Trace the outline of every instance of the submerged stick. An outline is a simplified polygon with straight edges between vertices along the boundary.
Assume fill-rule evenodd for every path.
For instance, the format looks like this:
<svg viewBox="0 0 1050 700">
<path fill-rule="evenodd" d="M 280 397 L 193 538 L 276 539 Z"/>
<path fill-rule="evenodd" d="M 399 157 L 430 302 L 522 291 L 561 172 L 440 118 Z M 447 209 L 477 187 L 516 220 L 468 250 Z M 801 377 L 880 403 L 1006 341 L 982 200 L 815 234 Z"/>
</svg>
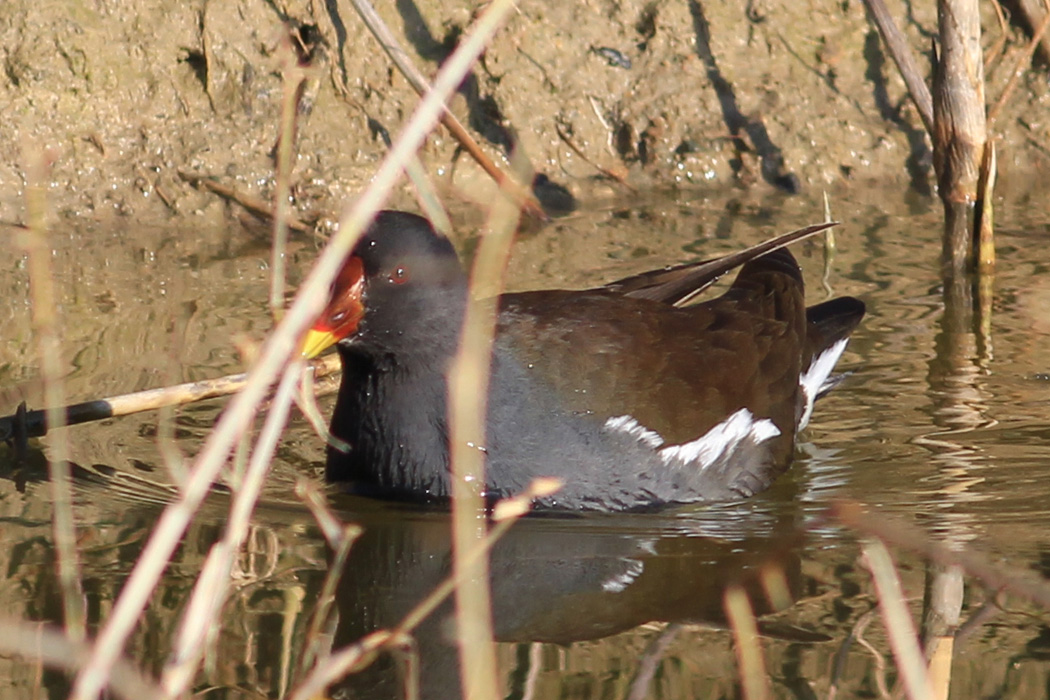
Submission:
<svg viewBox="0 0 1050 700">
<path fill-rule="evenodd" d="M 69 405 L 64 408 L 65 420 L 61 425 L 68 426 L 107 419 L 165 407 L 182 405 L 237 393 L 247 382 L 248 374 L 241 373 L 212 379 L 141 391 Z M 0 417 L 0 439 L 7 440 L 15 434 L 16 425 L 23 428 L 25 437 L 39 437 L 47 434 L 49 423 L 46 416 L 49 409 L 31 411 Z M 313 361 L 309 366 L 313 369 L 316 377 L 325 377 L 341 370 L 337 353 Z"/>
</svg>

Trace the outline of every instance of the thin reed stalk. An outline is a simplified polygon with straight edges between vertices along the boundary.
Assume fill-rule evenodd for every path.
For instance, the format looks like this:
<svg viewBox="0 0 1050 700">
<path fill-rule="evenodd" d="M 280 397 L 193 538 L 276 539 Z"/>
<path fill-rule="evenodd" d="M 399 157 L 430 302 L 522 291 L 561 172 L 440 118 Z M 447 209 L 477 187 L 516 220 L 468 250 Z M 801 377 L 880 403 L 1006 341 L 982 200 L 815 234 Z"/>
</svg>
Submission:
<svg viewBox="0 0 1050 700">
<path fill-rule="evenodd" d="M 245 387 L 230 403 L 199 454 L 190 477 L 177 502 L 165 509 L 100 633 L 92 656 L 74 682 L 71 700 L 92 700 L 98 695 L 181 538 L 241 434 L 247 429 L 268 389 L 298 347 L 298 340 L 321 310 L 329 288 L 346 257 L 397 181 L 408 159 L 417 151 L 443 111 L 445 103 L 513 7 L 511 0 L 493 0 L 470 33 L 445 63 L 431 90 L 417 108 L 390 153 L 360 197 L 341 217 L 339 228 L 303 284 L 289 310 L 263 346 Z"/>
<path fill-rule="evenodd" d="M 907 608 L 897 573 L 889 553 L 884 544 L 878 540 L 870 540 L 863 546 L 863 556 L 872 575 L 877 594 L 879 607 L 888 635 L 891 649 L 895 658 L 909 700 L 933 700 L 934 694 L 914 623 Z"/>
<path fill-rule="evenodd" d="M 280 131 L 276 152 L 276 179 L 274 191 L 274 232 L 271 256 L 271 272 L 270 309 L 275 319 L 279 318 L 283 310 L 286 275 L 285 270 L 285 260 L 288 237 L 288 218 L 290 214 L 290 184 L 295 137 L 296 114 L 303 84 L 306 78 L 306 72 L 299 64 L 298 55 L 292 46 L 290 37 L 286 31 L 281 42 L 282 66 L 282 96 L 280 118 Z"/>
<path fill-rule="evenodd" d="M 55 427 L 65 426 L 65 415 L 61 408 L 65 402 L 62 360 L 50 248 L 47 235 L 46 190 L 50 172 L 49 153 L 40 150 L 28 154 L 26 201 L 29 226 L 23 237 L 28 259 L 33 327 L 37 338 L 45 403 L 50 407 L 45 414 L 47 423 Z M 86 636 L 85 606 L 76 541 L 67 431 L 58 430 L 49 442 L 49 481 L 53 503 L 52 530 L 57 561 L 58 582 L 62 594 L 63 626 L 71 642 L 81 642 Z"/>
<path fill-rule="evenodd" d="M 503 287 L 503 278 L 520 212 L 509 200 L 497 200 L 491 211 L 486 233 L 480 244 L 475 258 L 459 350 L 452 363 L 449 380 L 450 453 L 452 466 L 452 534 L 455 572 L 461 582 L 456 591 L 458 638 L 461 663 L 460 670 L 465 699 L 476 700 L 498 697 L 495 652 L 492 629 L 488 558 L 483 555 L 468 563 L 463 555 L 485 537 L 486 519 L 484 496 L 485 474 L 486 415 L 492 349 L 498 312 L 498 296 Z"/>
<path fill-rule="evenodd" d="M 724 607 L 733 635 L 735 652 L 737 657 L 743 698 L 747 700 L 766 700 L 772 696 L 758 635 L 757 622 L 750 602 L 744 589 L 738 585 L 731 585 L 724 592 Z"/>
</svg>

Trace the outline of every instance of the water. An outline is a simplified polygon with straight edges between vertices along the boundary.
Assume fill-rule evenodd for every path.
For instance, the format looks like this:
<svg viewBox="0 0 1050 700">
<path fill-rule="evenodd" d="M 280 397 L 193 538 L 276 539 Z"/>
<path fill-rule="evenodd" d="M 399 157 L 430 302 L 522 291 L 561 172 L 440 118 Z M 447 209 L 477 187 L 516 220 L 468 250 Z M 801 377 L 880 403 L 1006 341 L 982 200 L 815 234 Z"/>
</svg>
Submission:
<svg viewBox="0 0 1050 700">
<path fill-rule="evenodd" d="M 792 469 L 772 490 L 746 503 L 645 515 L 535 519 L 518 525 L 493 555 L 493 590 L 501 683 L 506 698 L 624 698 L 643 667 L 653 666 L 646 697 L 683 698 L 734 696 L 737 674 L 731 634 L 724 630 L 721 589 L 739 581 L 762 616 L 765 662 L 776 697 L 826 697 L 835 683 L 840 698 L 879 692 L 876 655 L 849 637 L 858 633 L 884 657 L 892 688 L 893 663 L 878 615 L 865 626 L 876 599 L 854 534 L 820 517 L 832 501 L 850 498 L 955 545 L 972 547 L 1010 570 L 1045 572 L 1050 558 L 1050 444 L 1046 418 L 1050 285 L 1046 211 L 1018 203 L 997 213 L 999 259 L 988 331 L 980 334 L 946 298 L 938 270 L 940 210 L 936 202 L 876 187 L 858 187 L 832 196 L 833 214 L 844 222 L 825 276 L 825 249 L 820 241 L 796 245 L 812 303 L 841 293 L 860 296 L 870 309 L 839 366 L 855 374 L 819 405 Z M 260 340 L 269 326 L 267 242 L 239 229 L 205 232 L 164 227 L 124 228 L 82 222 L 53 232 L 68 397 L 79 400 L 240 371 L 237 344 Z M 194 688 L 210 697 L 279 697 L 295 681 L 308 626 L 330 568 L 331 555 L 307 509 L 291 494 L 296 478 L 320 475 L 324 450 L 298 415 L 285 436 L 207 664 Z M 510 287 L 583 286 L 697 256 L 713 256 L 823 218 L 818 199 L 713 190 L 600 205 L 519 239 L 510 270 Z M 93 627 L 105 618 L 159 514 L 164 492 L 150 484 L 169 479 L 158 443 L 194 455 L 222 404 L 216 401 L 176 412 L 173 440 L 152 413 L 67 430 L 72 460 L 82 467 L 76 506 L 89 614 Z M 336 591 L 337 623 L 323 628 L 339 646 L 397 621 L 449 572 L 446 516 L 341 499 L 333 504 L 342 518 L 365 528 Z M 1 598 L 7 618 L 54 622 L 61 612 L 50 541 L 50 499 L 40 452 L 48 441 L 36 444 L 22 494 L 9 474 L 10 452 L 0 447 Z M 956 646 L 952 697 L 1034 697 L 1046 694 L 1049 639 L 1045 612 L 1009 597 L 1005 607 Z M 218 493 L 196 520 L 126 650 L 149 673 L 162 669 L 179 616 L 210 546 L 221 535 L 228 499 Z M 335 691 L 345 697 L 403 697 L 404 680 L 418 670 L 422 697 L 456 696 L 455 649 L 448 644 L 447 609 L 420 626 L 413 651 L 385 658 Z M 41 406 L 23 263 L 14 255 L 0 273 L 0 288 L 13 303 L 0 310 L 0 412 L 12 411 L 19 399 Z M 0 660 L 3 697 L 66 696 L 65 677 L 6 657 Z M 897 551 L 905 591 L 918 617 L 927 567 L 918 556 Z M 313 244 L 299 241 L 290 252 L 292 284 L 302 278 L 315 254 Z M 771 605 L 762 589 L 769 571 L 780 571 L 791 601 Z M 967 577 L 963 621 L 987 600 L 983 588 Z M 471 250 L 469 231 L 456 243 Z"/>
</svg>

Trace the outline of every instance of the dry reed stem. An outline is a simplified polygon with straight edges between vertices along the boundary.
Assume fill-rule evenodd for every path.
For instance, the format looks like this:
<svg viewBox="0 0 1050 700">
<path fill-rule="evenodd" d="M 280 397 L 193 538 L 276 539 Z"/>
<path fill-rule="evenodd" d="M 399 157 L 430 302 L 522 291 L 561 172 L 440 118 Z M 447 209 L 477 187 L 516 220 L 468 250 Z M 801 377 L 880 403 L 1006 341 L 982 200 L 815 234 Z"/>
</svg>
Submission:
<svg viewBox="0 0 1050 700">
<path fill-rule="evenodd" d="M 75 680 L 71 700 L 93 700 L 99 693 L 177 545 L 240 435 L 246 430 L 272 382 L 298 348 L 298 340 L 322 308 L 330 286 L 348 254 L 396 182 L 408 158 L 417 151 L 443 111 L 445 100 L 451 95 L 514 5 L 508 0 L 494 0 L 440 70 L 430 92 L 421 101 L 392 150 L 358 200 L 341 217 L 339 228 L 301 287 L 291 307 L 266 342 L 243 390 L 232 400 L 203 447 L 179 501 L 165 509 L 99 635 L 91 658 Z"/>
<path fill-rule="evenodd" d="M 933 101 L 930 91 L 924 80 L 905 37 L 897 26 L 883 0 L 864 0 L 886 45 L 904 80 L 910 96 L 916 108 L 928 134 L 932 135 L 934 131 Z"/>
<path fill-rule="evenodd" d="M 948 700 L 951 683 L 951 674 L 955 643 L 955 637 L 951 635 L 943 635 L 932 639 L 927 647 L 928 651 L 933 651 L 929 654 L 928 673 L 935 700 Z"/>
<path fill-rule="evenodd" d="M 792 606 L 795 602 L 795 597 L 792 593 L 788 579 L 783 567 L 778 562 L 771 562 L 762 566 L 760 573 L 760 578 L 764 592 L 772 610 L 784 610 Z"/>
<path fill-rule="evenodd" d="M 298 56 L 292 45 L 290 35 L 285 31 L 280 42 L 282 85 L 282 96 L 280 118 L 280 130 L 276 155 L 276 179 L 274 191 L 274 231 L 271 262 L 270 310 L 274 318 L 279 319 L 283 310 L 286 275 L 285 260 L 288 237 L 288 219 L 290 215 L 290 200 L 292 160 L 294 151 L 296 114 L 301 93 L 300 89 L 307 77 L 307 72 L 299 65 Z"/>
<path fill-rule="evenodd" d="M 844 501 L 835 504 L 829 510 L 829 515 L 846 526 L 866 535 L 890 543 L 895 547 L 916 553 L 934 562 L 947 566 L 956 565 L 994 591 L 1006 591 L 1042 607 L 1050 609 L 1050 584 L 1040 577 L 1036 577 L 1027 571 L 1008 571 L 1004 566 L 990 561 L 986 556 L 964 550 L 954 550 L 930 538 L 914 527 L 909 526 L 882 515 L 876 518 L 864 512 L 863 507 L 857 503 Z"/>
<path fill-rule="evenodd" d="M 954 276 L 969 272 L 973 264 L 978 233 L 973 205 L 978 196 L 978 184 L 988 138 L 982 54 L 980 19 L 976 0 L 938 0 L 939 57 L 933 79 L 934 120 L 932 136 L 935 169 L 945 214 L 942 257 L 946 276 Z"/>
<path fill-rule="evenodd" d="M 536 219 L 546 220 L 547 216 L 531 192 L 525 187 L 506 175 L 485 153 L 453 114 L 446 107 L 441 116 L 441 122 L 460 144 L 497 184 L 502 192 L 513 198 L 517 207 Z M 430 89 L 425 78 L 412 63 L 406 52 L 378 15 L 368 0 L 351 0 L 352 4 L 365 24 L 398 69 L 417 93 L 422 96 Z"/>
<path fill-rule="evenodd" d="M 45 413 L 48 423 L 57 427 L 63 426 L 65 417 L 60 407 L 65 403 L 61 349 L 50 249 L 47 232 L 46 189 L 50 171 L 50 153 L 39 150 L 27 154 L 26 208 L 29 225 L 23 236 L 28 260 L 33 328 L 37 337 L 44 399 L 52 408 Z M 58 582 L 62 595 L 64 629 L 72 642 L 81 642 L 86 636 L 85 605 L 76 546 L 76 536 L 67 432 L 60 430 L 50 440 L 49 458 L 50 486 L 53 503 L 52 530 L 57 561 Z"/>
<path fill-rule="evenodd" d="M 870 540 L 863 546 L 863 556 L 872 575 L 876 590 L 879 608 L 888 634 L 891 649 L 895 658 L 907 696 L 911 700 L 932 700 L 934 696 L 923 653 L 920 646 L 914 623 L 908 610 L 894 564 L 884 544 L 879 540 Z"/>
<path fill-rule="evenodd" d="M 395 644 L 402 644 L 409 634 L 445 600 L 462 583 L 456 572 L 437 586 L 392 629 L 376 631 L 364 637 L 358 642 L 331 655 L 319 663 L 290 695 L 290 700 L 309 700 L 320 696 L 326 687 L 347 675 L 366 667 L 378 652 Z M 462 558 L 467 565 L 479 558 L 486 557 L 495 544 L 517 520 L 519 514 L 494 523 L 484 538 L 475 542 L 474 546 L 463 554 Z M 536 479 L 523 494 L 501 501 L 514 504 L 504 512 L 525 514 L 532 499 L 550 494 L 551 479 Z"/>
<path fill-rule="evenodd" d="M 481 241 L 474 262 L 458 352 L 452 362 L 449 377 L 449 404 L 450 454 L 452 469 L 452 514 L 453 566 L 460 583 L 456 590 L 456 604 L 461 681 L 466 700 L 482 700 L 499 696 L 492 628 L 488 559 L 484 555 L 468 563 L 463 555 L 485 537 L 486 524 L 484 495 L 485 477 L 486 414 L 492 350 L 498 313 L 498 296 L 503 287 L 503 277 L 520 214 L 515 204 L 502 197 L 494 203 L 487 225 L 488 231 Z"/>
<path fill-rule="evenodd" d="M 204 565 L 204 569 L 193 591 L 183 614 L 175 647 L 162 675 L 161 683 L 168 697 L 177 697 L 186 692 L 193 680 L 199 663 L 204 653 L 205 640 L 210 630 L 215 627 L 229 586 L 234 559 L 241 548 L 248 534 L 251 516 L 259 497 L 275 451 L 289 413 L 299 376 L 299 367 L 293 363 L 286 369 L 246 470 L 232 501 L 223 539 L 211 549 Z"/>
<path fill-rule="evenodd" d="M 723 603 L 727 618 L 731 628 L 738 663 L 743 699 L 748 700 L 765 700 L 771 697 L 771 690 L 765 668 L 762 651 L 759 641 L 756 618 L 746 592 L 741 586 L 734 584 L 726 588 L 723 597 Z"/>
</svg>

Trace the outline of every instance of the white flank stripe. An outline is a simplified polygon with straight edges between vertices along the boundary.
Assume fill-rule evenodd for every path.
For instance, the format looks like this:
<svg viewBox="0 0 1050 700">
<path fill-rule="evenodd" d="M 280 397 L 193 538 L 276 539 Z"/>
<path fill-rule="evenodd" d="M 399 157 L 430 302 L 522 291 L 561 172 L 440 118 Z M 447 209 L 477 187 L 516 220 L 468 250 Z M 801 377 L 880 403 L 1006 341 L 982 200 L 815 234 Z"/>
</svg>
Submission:
<svg viewBox="0 0 1050 700">
<path fill-rule="evenodd" d="M 657 433 L 644 427 L 635 419 L 629 415 L 622 415 L 624 416 L 611 417 L 606 420 L 604 427 L 607 430 L 615 432 L 621 432 L 633 437 L 648 446 L 654 449 L 660 447 L 664 442 L 663 438 Z"/>
<path fill-rule="evenodd" d="M 675 462 L 682 466 L 690 465 L 704 469 L 724 455 L 730 454 L 746 442 L 756 445 L 780 434 L 780 431 L 770 419 L 756 419 L 748 409 L 743 408 L 730 415 L 727 419 L 710 429 L 706 434 L 691 442 L 659 448 L 664 444 L 664 439 L 657 433 L 645 427 L 629 415 L 608 418 L 603 426 L 606 430 L 623 433 L 656 450 L 665 464 Z"/>
</svg>

